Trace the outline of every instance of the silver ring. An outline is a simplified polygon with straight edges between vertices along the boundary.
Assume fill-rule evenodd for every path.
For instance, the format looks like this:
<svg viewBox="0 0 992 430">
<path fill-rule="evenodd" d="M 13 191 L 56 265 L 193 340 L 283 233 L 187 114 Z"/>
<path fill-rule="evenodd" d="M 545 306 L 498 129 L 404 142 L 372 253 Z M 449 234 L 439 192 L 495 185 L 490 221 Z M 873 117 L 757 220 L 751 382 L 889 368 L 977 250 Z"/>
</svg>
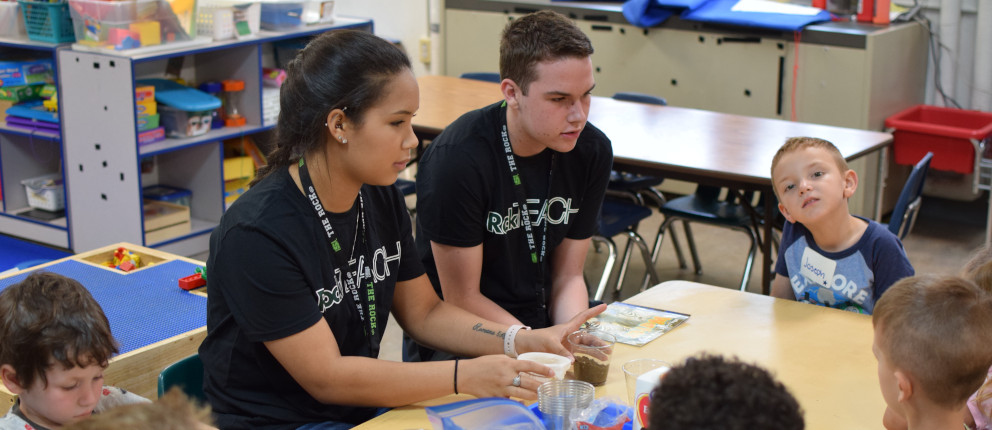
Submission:
<svg viewBox="0 0 992 430">
<path fill-rule="evenodd" d="M 512 379 L 511 385 L 515 387 L 520 387 L 521 383 L 521 375 L 518 373 L 513 380 Z"/>
</svg>

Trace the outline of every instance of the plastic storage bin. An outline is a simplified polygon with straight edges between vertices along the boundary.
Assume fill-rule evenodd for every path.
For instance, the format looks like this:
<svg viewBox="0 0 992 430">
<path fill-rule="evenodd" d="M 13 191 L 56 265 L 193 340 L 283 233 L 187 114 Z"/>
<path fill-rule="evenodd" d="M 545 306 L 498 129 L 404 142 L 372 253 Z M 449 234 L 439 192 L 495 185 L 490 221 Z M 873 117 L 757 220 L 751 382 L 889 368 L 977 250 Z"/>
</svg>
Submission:
<svg viewBox="0 0 992 430">
<path fill-rule="evenodd" d="M 174 108 L 163 104 L 159 106 L 160 124 L 165 128 L 165 132 L 168 137 L 175 137 L 180 138 L 198 136 L 206 133 L 211 129 L 212 117 L 212 110 L 200 111 L 188 111 Z"/>
<path fill-rule="evenodd" d="M 257 34 L 260 28 L 261 8 L 260 3 L 243 3 L 235 5 L 230 5 L 222 3 L 211 3 L 199 6 L 197 17 L 197 33 L 202 36 L 208 36 L 215 40 L 228 40 L 236 37 L 240 38 Z M 245 29 L 236 28 L 235 19 L 235 13 L 244 14 L 242 18 L 247 25 Z"/>
<path fill-rule="evenodd" d="M 20 4 L 28 37 L 31 40 L 54 43 L 74 42 L 75 36 L 67 3 L 52 3 L 36 1 L 17 0 Z"/>
<path fill-rule="evenodd" d="M 971 141 L 986 141 L 986 147 L 992 133 L 992 113 L 923 105 L 918 105 L 891 116 L 885 122 L 886 127 L 894 129 L 893 133 L 894 137 L 893 150 L 895 161 L 900 164 L 913 165 L 928 152 L 934 153 L 930 168 L 968 174 L 973 173 L 979 155 L 976 147 Z"/>
<path fill-rule="evenodd" d="M 22 180 L 21 184 L 25 186 L 28 201 L 28 205 L 34 208 L 55 212 L 65 208 L 63 180 L 61 174 L 55 173 Z"/>
<path fill-rule="evenodd" d="M 190 190 L 166 185 L 154 185 L 142 188 L 142 195 L 144 199 L 159 201 L 190 207 L 192 193 Z"/>
<path fill-rule="evenodd" d="M 134 0 L 114 1 L 92 0 L 68 0 L 76 39 L 80 44 L 119 50 L 158 45 L 164 43 L 190 40 L 195 31 L 196 0 Z"/>
<path fill-rule="evenodd" d="M 288 30 L 297 28 L 308 24 L 329 23 L 334 21 L 333 8 L 334 2 L 330 0 L 287 1 L 269 0 L 261 3 L 261 28 L 269 30 Z"/>
<path fill-rule="evenodd" d="M 0 1 L 0 37 L 16 39 L 27 39 L 27 34 L 19 2 L 4 1 Z"/>
</svg>

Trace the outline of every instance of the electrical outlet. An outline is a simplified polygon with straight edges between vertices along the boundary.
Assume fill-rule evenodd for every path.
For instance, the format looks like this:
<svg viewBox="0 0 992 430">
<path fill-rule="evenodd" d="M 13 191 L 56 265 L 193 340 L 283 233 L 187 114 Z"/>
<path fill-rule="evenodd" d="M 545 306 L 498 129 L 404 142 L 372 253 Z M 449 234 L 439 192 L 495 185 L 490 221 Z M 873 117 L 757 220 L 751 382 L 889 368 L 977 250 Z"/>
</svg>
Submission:
<svg viewBox="0 0 992 430">
<path fill-rule="evenodd" d="M 431 40 L 427 37 L 422 37 L 419 42 L 419 47 L 420 61 L 425 64 L 429 64 L 431 61 Z"/>
</svg>

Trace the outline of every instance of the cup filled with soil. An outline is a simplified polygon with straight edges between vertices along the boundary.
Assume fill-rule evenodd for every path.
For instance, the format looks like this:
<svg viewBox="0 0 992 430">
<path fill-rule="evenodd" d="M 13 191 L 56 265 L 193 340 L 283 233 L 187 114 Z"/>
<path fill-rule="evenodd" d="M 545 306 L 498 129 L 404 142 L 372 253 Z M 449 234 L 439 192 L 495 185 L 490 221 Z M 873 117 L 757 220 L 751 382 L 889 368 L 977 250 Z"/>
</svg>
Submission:
<svg viewBox="0 0 992 430">
<path fill-rule="evenodd" d="M 573 376 L 577 379 L 587 382 L 595 386 L 599 386 L 605 383 L 609 370 L 609 365 L 616 339 L 612 334 L 603 331 L 591 330 L 592 331 L 582 330 L 569 334 L 567 338 L 574 358 L 573 367 Z"/>
</svg>

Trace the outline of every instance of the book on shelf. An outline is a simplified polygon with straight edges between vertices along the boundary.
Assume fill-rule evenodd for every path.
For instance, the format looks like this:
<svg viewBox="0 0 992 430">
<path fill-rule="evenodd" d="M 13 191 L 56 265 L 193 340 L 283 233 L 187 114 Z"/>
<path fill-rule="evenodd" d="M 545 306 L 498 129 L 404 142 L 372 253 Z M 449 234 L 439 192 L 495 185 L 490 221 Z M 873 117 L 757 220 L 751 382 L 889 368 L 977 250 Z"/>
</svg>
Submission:
<svg viewBox="0 0 992 430">
<path fill-rule="evenodd" d="M 618 342 L 634 346 L 641 346 L 674 329 L 689 319 L 690 315 L 676 312 L 618 302 L 614 302 L 609 304 L 604 312 L 588 321 L 584 327 L 591 330 L 600 330 L 613 334 Z"/>
</svg>

